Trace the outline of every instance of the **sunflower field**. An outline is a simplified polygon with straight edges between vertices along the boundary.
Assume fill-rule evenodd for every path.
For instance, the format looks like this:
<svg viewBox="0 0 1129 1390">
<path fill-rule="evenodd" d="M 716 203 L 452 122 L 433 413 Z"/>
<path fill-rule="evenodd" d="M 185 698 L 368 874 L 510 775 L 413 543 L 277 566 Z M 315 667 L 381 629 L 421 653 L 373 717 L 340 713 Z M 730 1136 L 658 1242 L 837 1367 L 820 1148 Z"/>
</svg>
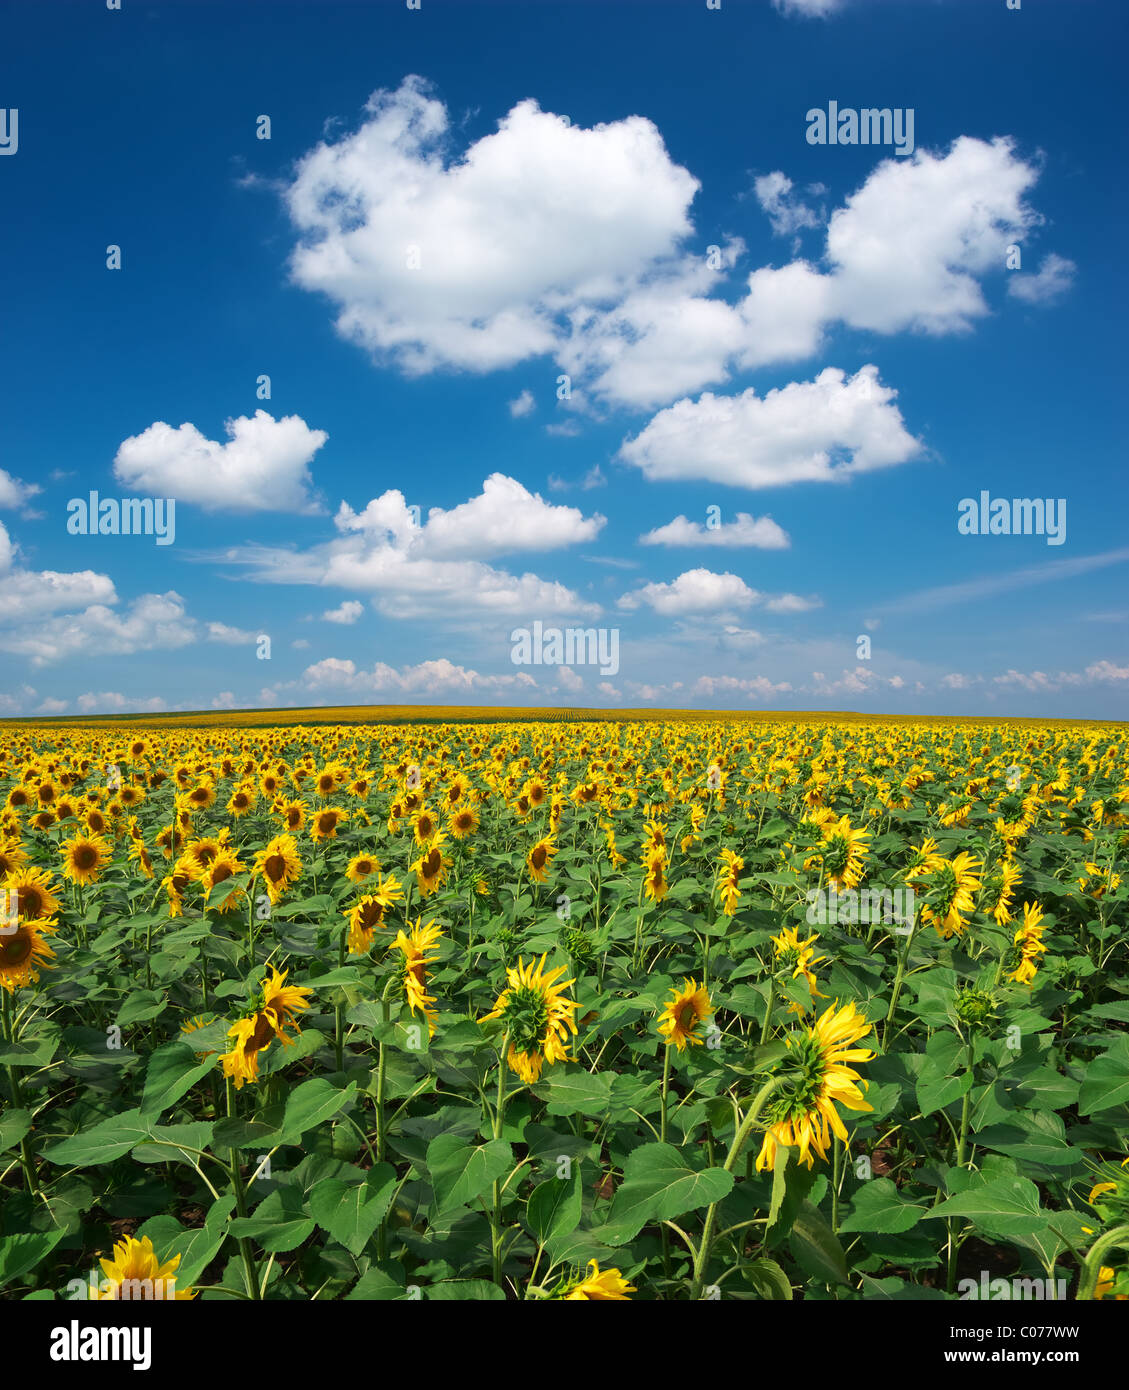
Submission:
<svg viewBox="0 0 1129 1390">
<path fill-rule="evenodd" d="M 987 1297 L 998 1282 L 1077 1300 L 1129 1298 L 1129 764 L 1129 732 L 1111 724 L 672 719 L 298 726 L 7 723 L 0 748 L 0 1292 L 13 1299 L 348 1300 L 950 1300 Z"/>
</svg>

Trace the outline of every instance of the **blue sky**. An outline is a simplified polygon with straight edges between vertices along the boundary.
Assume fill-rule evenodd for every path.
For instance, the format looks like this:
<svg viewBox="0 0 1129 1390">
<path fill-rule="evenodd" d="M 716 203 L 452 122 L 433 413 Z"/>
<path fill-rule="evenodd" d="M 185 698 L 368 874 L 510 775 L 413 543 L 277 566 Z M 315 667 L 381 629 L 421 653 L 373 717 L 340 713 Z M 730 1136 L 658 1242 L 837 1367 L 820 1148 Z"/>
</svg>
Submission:
<svg viewBox="0 0 1129 1390">
<path fill-rule="evenodd" d="M 561 3 L 153 3 L 125 0 L 120 11 L 63 2 L 8 6 L 0 65 L 0 135 L 18 133 L 0 167 L 3 218 L 0 452 L 0 715 L 383 703 L 690 707 L 1125 718 L 1129 680 L 1123 333 L 1126 126 L 1118 104 L 1128 16 L 1116 1 L 793 0 Z M 511 633 L 534 625 L 618 630 L 618 669 L 515 665 Z M 94 490 L 104 498 L 175 499 L 175 537 L 71 533 L 67 503 Z M 979 496 L 1066 501 L 1063 534 L 961 535 L 958 503 Z M 808 111 L 913 110 L 913 147 L 810 143 Z"/>
</svg>

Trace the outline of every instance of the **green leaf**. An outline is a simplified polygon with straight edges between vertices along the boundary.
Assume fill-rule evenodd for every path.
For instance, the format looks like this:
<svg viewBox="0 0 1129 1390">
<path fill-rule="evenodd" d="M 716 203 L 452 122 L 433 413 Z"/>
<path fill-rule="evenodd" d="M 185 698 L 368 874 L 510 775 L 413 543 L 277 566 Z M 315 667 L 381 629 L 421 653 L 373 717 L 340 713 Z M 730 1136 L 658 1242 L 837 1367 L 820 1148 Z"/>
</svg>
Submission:
<svg viewBox="0 0 1129 1390">
<path fill-rule="evenodd" d="M 922 1219 L 939 1219 L 949 1217 L 964 1217 L 972 1221 L 978 1230 L 1001 1236 L 1028 1234 L 1045 1229 L 1049 1215 L 1040 1209 L 1038 1189 L 1032 1181 L 1018 1177 L 1000 1177 L 980 1184 L 949 1198 L 927 1211 Z"/>
<path fill-rule="evenodd" d="M 563 1116 L 582 1114 L 594 1117 L 602 1117 L 607 1111 L 611 1103 L 612 1077 L 610 1073 L 592 1073 L 580 1070 L 552 1075 L 546 1084 L 547 1108 L 549 1114 Z"/>
<path fill-rule="evenodd" d="M 425 1296 L 429 1301 L 505 1301 L 505 1292 L 495 1284 L 484 1280 L 448 1280 L 436 1284 L 426 1289 Z"/>
<path fill-rule="evenodd" d="M 150 1130 L 139 1109 L 132 1109 L 103 1121 L 46 1149 L 43 1156 L 49 1161 L 61 1166 L 83 1167 L 108 1163 L 121 1156 L 149 1137 Z"/>
<path fill-rule="evenodd" d="M 606 1226 L 595 1234 L 608 1245 L 617 1245 L 629 1241 L 650 1221 L 669 1219 L 721 1200 L 733 1187 L 733 1174 L 721 1168 L 693 1169 L 682 1151 L 664 1143 L 647 1143 L 634 1150 L 626 1160 L 623 1180 L 612 1201 Z"/>
<path fill-rule="evenodd" d="M 437 1215 L 470 1204 L 513 1167 L 512 1146 L 501 1138 L 475 1146 L 459 1135 L 443 1134 L 432 1140 L 427 1149 L 426 1162 L 435 1195 Z"/>
<path fill-rule="evenodd" d="M 1088 1064 L 1082 1081 L 1078 1104 L 1079 1115 L 1085 1115 L 1113 1108 L 1129 1101 L 1129 1039 L 1121 1037 L 1107 1052 L 1100 1055 Z"/>
<path fill-rule="evenodd" d="M 849 1283 L 845 1256 L 839 1241 L 819 1211 L 810 1202 L 804 1201 L 793 1223 L 790 1234 L 790 1249 L 796 1260 L 809 1275 L 826 1283 Z"/>
<path fill-rule="evenodd" d="M 150 1020 L 162 1013 L 168 1006 L 168 1000 L 165 994 L 159 991 L 147 990 L 136 990 L 130 992 L 116 1018 L 117 1024 L 123 1028 L 133 1024 Z"/>
<path fill-rule="evenodd" d="M 355 1256 L 359 1256 L 387 1212 L 397 1181 L 395 1169 L 389 1163 L 380 1163 L 368 1171 L 363 1182 L 350 1182 L 335 1178 L 328 1178 L 318 1183 L 309 1194 L 309 1209 L 319 1226 Z"/>
<path fill-rule="evenodd" d="M 771 1301 L 791 1301 L 793 1296 L 792 1286 L 785 1272 L 775 1260 L 766 1257 L 749 1261 L 743 1265 L 741 1272 L 744 1279 L 754 1288 L 761 1299 Z"/>
<path fill-rule="evenodd" d="M 199 1162 L 197 1151 L 204 1151 L 211 1142 L 214 1122 L 195 1121 L 171 1126 L 150 1125 L 150 1142 L 138 1145 L 131 1154 L 135 1160 L 142 1163 L 174 1161 L 178 1159 L 191 1163 Z"/>
<path fill-rule="evenodd" d="M 155 1118 L 184 1095 L 191 1087 L 214 1067 L 216 1058 L 210 1057 L 201 1061 L 188 1043 L 176 1040 L 157 1049 L 151 1056 L 147 1070 L 141 1109 L 142 1116 Z"/>
<path fill-rule="evenodd" d="M 314 1231 L 314 1221 L 307 1216 L 302 1200 L 302 1194 L 293 1187 L 279 1187 L 264 1200 L 250 1217 L 233 1219 L 228 1229 L 236 1238 L 252 1238 L 266 1251 L 272 1253 L 286 1253 L 300 1245 Z"/>
<path fill-rule="evenodd" d="M 527 1208 L 527 1220 L 540 1245 L 553 1246 L 573 1232 L 579 1224 L 582 1211 L 582 1197 L 579 1166 L 576 1165 L 571 1179 L 551 1178 L 537 1186 L 529 1196 Z"/>
<path fill-rule="evenodd" d="M 64 1237 L 65 1231 L 55 1231 L 46 1233 L 21 1233 L 0 1238 L 0 1286 L 4 1286 L 32 1270 L 44 1259 Z"/>
<path fill-rule="evenodd" d="M 324 1079 L 316 1078 L 300 1084 L 290 1095 L 286 1103 L 283 1122 L 279 1130 L 278 1144 L 294 1144 L 308 1131 L 337 1113 L 353 1100 L 357 1087 L 354 1081 L 343 1090 L 336 1088 Z"/>
<path fill-rule="evenodd" d="M 790 1229 L 796 1215 L 815 1181 L 815 1171 L 799 1163 L 792 1148 L 784 1145 L 778 1145 L 775 1153 L 772 1190 L 768 1221 L 765 1234 L 765 1249 L 772 1249 L 779 1245 Z"/>
<path fill-rule="evenodd" d="M 888 1234 L 904 1233 L 916 1225 L 924 1214 L 925 1209 L 906 1200 L 889 1178 L 879 1177 L 867 1182 L 853 1197 L 851 1215 L 839 1225 L 840 1232 L 862 1232 Z"/>
<path fill-rule="evenodd" d="M 15 1148 L 31 1129 L 33 1120 L 29 1110 L 6 1110 L 0 1118 L 0 1153 Z"/>
</svg>

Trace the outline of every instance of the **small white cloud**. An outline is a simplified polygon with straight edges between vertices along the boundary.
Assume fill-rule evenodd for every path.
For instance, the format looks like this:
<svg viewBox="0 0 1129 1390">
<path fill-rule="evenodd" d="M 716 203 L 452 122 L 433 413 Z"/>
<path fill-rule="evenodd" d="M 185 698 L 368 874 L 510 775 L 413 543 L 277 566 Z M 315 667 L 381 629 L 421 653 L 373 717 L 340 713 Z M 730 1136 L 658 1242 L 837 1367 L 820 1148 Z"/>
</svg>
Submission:
<svg viewBox="0 0 1129 1390">
<path fill-rule="evenodd" d="M 336 624 L 347 625 L 353 624 L 362 616 L 364 609 L 363 604 L 354 600 L 346 600 L 339 607 L 325 611 L 322 615 L 322 619 Z"/>
<path fill-rule="evenodd" d="M 1010 274 L 1008 281 L 1008 294 L 1030 304 L 1049 303 L 1061 298 L 1069 289 L 1073 283 L 1077 267 L 1073 261 L 1052 253 L 1045 257 L 1037 273 L 1029 274 L 1017 271 Z"/>
<path fill-rule="evenodd" d="M 570 692 L 576 692 L 584 688 L 583 678 L 569 667 L 565 666 L 560 666 L 557 671 L 557 683 L 560 688 Z"/>
<path fill-rule="evenodd" d="M 213 709 L 233 709 L 235 706 L 235 698 L 233 692 L 229 691 L 222 691 L 210 702 Z"/>
<path fill-rule="evenodd" d="M 294 649 L 299 650 L 304 650 L 310 648 L 310 642 L 306 639 L 301 638 L 293 640 L 290 646 Z"/>
<path fill-rule="evenodd" d="M 0 508 L 9 509 L 23 509 L 30 498 L 43 490 L 36 484 L 26 483 L 0 468 Z"/>
<path fill-rule="evenodd" d="M 644 545 L 673 547 L 704 546 L 724 548 L 741 548 L 782 549 L 790 547 L 790 536 L 768 516 L 757 518 L 741 511 L 733 521 L 724 523 L 712 528 L 679 515 L 671 522 L 647 533 L 639 538 L 639 543 Z"/>
<path fill-rule="evenodd" d="M 228 625 L 220 622 L 208 622 L 207 627 L 207 640 L 228 645 L 244 645 L 252 643 L 256 640 L 255 634 Z"/>
<path fill-rule="evenodd" d="M 719 574 L 703 568 L 683 572 L 671 583 L 650 583 L 620 598 L 618 606 L 631 611 L 645 604 L 662 616 L 679 616 L 694 613 L 718 612 L 751 606 L 760 596 L 738 576 L 728 572 Z"/>
<path fill-rule="evenodd" d="M 536 409 L 536 401 L 531 391 L 524 389 L 517 398 L 509 402 L 509 410 L 511 417 L 516 419 L 526 417 Z"/>
</svg>

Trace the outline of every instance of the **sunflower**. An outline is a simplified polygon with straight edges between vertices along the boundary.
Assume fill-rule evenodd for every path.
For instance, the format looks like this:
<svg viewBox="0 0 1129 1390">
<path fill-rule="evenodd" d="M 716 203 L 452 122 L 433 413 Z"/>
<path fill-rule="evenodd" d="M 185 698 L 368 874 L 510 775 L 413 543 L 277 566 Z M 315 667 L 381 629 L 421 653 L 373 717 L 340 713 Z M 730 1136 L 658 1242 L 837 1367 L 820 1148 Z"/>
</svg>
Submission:
<svg viewBox="0 0 1129 1390">
<path fill-rule="evenodd" d="M 227 810 L 237 819 L 247 814 L 254 808 L 256 797 L 253 787 L 248 784 L 243 784 L 233 792 L 227 803 Z"/>
<path fill-rule="evenodd" d="M 90 884 L 96 882 L 111 859 L 112 847 L 101 837 L 77 833 L 59 846 L 64 861 L 63 876 L 76 884 Z"/>
<path fill-rule="evenodd" d="M 403 955 L 403 986 L 406 1000 L 413 1014 L 418 1013 L 428 1021 L 429 1036 L 434 1036 L 437 1011 L 434 1007 L 435 998 L 427 993 L 427 969 L 440 958 L 434 953 L 443 932 L 433 921 L 422 927 L 420 917 L 406 934 L 401 928 L 388 950 L 400 950 Z"/>
<path fill-rule="evenodd" d="M 439 831 L 419 859 L 410 866 L 417 878 L 417 883 L 421 894 L 428 897 L 445 881 L 449 866 L 443 855 L 441 846 L 445 843 L 445 835 Z"/>
<path fill-rule="evenodd" d="M 219 854 L 225 850 L 229 832 L 225 827 L 215 836 L 199 837 L 187 843 L 181 861 L 194 880 L 201 881 Z"/>
<path fill-rule="evenodd" d="M 0 933 L 0 985 L 11 994 L 15 989 L 38 981 L 40 969 L 55 969 L 47 962 L 54 957 L 54 952 L 44 939 L 45 935 L 52 934 L 57 930 L 54 921 L 45 919 L 21 919 L 17 916 L 17 924 L 14 930 L 8 925 Z M 17 900 L 17 914 L 23 908 L 23 898 Z"/>
<path fill-rule="evenodd" d="M 539 840 L 530 850 L 527 856 L 526 862 L 530 875 L 534 881 L 541 883 L 546 882 L 547 872 L 557 852 L 557 848 L 554 842 L 554 837 L 550 835 Z"/>
<path fill-rule="evenodd" d="M 28 858 L 27 854 L 20 845 L 18 840 L 6 840 L 0 839 L 0 884 L 9 875 L 15 873 L 26 865 Z"/>
<path fill-rule="evenodd" d="M 1036 904 L 1024 903 L 1023 908 L 1023 921 L 1012 940 L 1019 949 L 1019 962 L 1017 968 L 1006 978 L 1017 983 L 1030 985 L 1035 978 L 1039 963 L 1039 957 L 1047 951 L 1040 938 L 1044 931 L 1043 914 Z"/>
<path fill-rule="evenodd" d="M 805 869 L 819 862 L 829 885 L 839 891 L 856 887 L 864 876 L 862 863 L 869 850 L 865 842 L 870 839 L 870 831 L 852 829 L 848 816 L 843 815 L 839 820 L 829 819 L 822 828 L 822 850 L 805 862 Z"/>
<path fill-rule="evenodd" d="M 942 938 L 947 939 L 964 931 L 967 925 L 966 913 L 971 914 L 975 908 L 975 894 L 979 891 L 982 862 L 967 851 L 962 851 L 951 860 L 943 859 L 927 877 L 925 900 L 921 910 L 922 920 L 933 923 L 935 929 Z"/>
<path fill-rule="evenodd" d="M 209 898 L 212 891 L 219 884 L 246 870 L 235 851 L 224 848 L 213 859 L 207 871 L 200 880 L 201 884 L 205 891 L 205 899 Z M 219 913 L 225 913 L 237 908 L 244 898 L 244 891 L 238 888 L 228 894 L 218 906 Z"/>
<path fill-rule="evenodd" d="M 685 1051 L 687 1046 L 701 1045 L 704 1039 L 697 1035 L 699 1026 L 714 1011 L 704 984 L 699 986 L 695 980 L 684 978 L 682 989 L 672 988 L 672 996 L 659 1017 L 658 1030 L 664 1037 L 668 1046 L 673 1043 L 679 1052 Z"/>
<path fill-rule="evenodd" d="M 452 836 L 457 839 L 462 839 L 476 830 L 479 825 L 479 817 L 473 805 L 465 804 L 452 812 L 448 818 L 447 825 Z"/>
<path fill-rule="evenodd" d="M 393 874 L 386 880 L 378 879 L 377 889 L 361 898 L 355 905 L 342 914 L 348 919 L 348 951 L 354 955 L 361 955 L 369 950 L 377 930 L 385 926 L 384 918 L 386 911 L 403 897 L 402 886 Z"/>
<path fill-rule="evenodd" d="M 264 849 L 256 853 L 253 868 L 254 875 L 263 879 L 272 906 L 278 903 L 284 893 L 301 875 L 302 865 L 297 844 L 292 835 L 282 834 L 272 838 Z"/>
<path fill-rule="evenodd" d="M 739 873 L 744 867 L 744 860 L 729 849 L 721 849 L 723 862 L 718 871 L 717 888 L 721 895 L 722 909 L 724 915 L 732 917 L 736 911 L 740 897 L 738 883 Z"/>
<path fill-rule="evenodd" d="M 310 832 L 312 840 L 319 841 L 336 837 L 338 827 L 349 819 L 348 813 L 337 808 L 326 808 L 314 813 L 310 822 Z"/>
<path fill-rule="evenodd" d="M 669 891 L 669 884 L 665 877 L 666 851 L 662 847 L 657 847 L 645 853 L 643 862 L 646 872 L 644 883 L 644 896 L 657 903 L 662 901 Z"/>
<path fill-rule="evenodd" d="M 835 1106 L 836 1102 L 853 1111 L 872 1111 L 856 1083 L 859 1074 L 845 1063 L 871 1060 L 875 1054 L 870 1050 L 850 1047 L 870 1031 L 870 1025 L 851 1002 L 841 1008 L 833 1003 L 810 1028 L 787 1040 L 792 1060 L 784 1086 L 768 1103 L 769 1124 L 756 1164 L 758 1170 L 774 1167 L 777 1146 L 799 1147 L 799 1160 L 813 1167 L 812 1150 L 824 1161 L 831 1131 L 846 1143 L 848 1134 Z"/>
<path fill-rule="evenodd" d="M 439 832 L 440 828 L 435 816 L 425 805 L 418 812 L 414 817 L 412 825 L 414 843 L 420 848 L 426 848 Z"/>
<path fill-rule="evenodd" d="M 308 808 L 304 802 L 284 799 L 275 803 L 272 809 L 283 821 L 287 832 L 297 832 L 304 825 Z"/>
<path fill-rule="evenodd" d="M 777 969 L 786 971 L 791 968 L 793 979 L 803 977 L 807 984 L 812 1000 L 826 997 L 818 991 L 816 978 L 812 970 L 813 966 L 826 961 L 827 957 L 814 955 L 814 943 L 820 938 L 814 933 L 801 942 L 797 928 L 783 928 L 780 935 L 772 938 Z M 788 1010 L 801 1015 L 805 1012 L 800 1004 L 793 1002 Z"/>
<path fill-rule="evenodd" d="M 276 1037 L 285 1047 L 292 1043 L 286 1032 L 288 1026 L 299 1032 L 295 1015 L 309 1007 L 308 997 L 313 991 L 306 987 L 284 986 L 288 971 L 279 972 L 273 967 L 268 967 L 269 974 L 263 982 L 259 996 L 254 1002 L 250 1014 L 236 1021 L 228 1031 L 228 1037 L 235 1040 L 232 1049 L 221 1057 L 224 1075 L 232 1079 L 238 1091 L 246 1081 L 256 1081 L 258 1077 L 259 1055 Z"/>
<path fill-rule="evenodd" d="M 172 824 L 162 829 L 155 837 L 155 843 L 162 851 L 165 858 L 170 859 L 176 854 L 178 854 L 183 846 L 185 837 L 176 825 Z"/>
<path fill-rule="evenodd" d="M 26 922 L 44 920 L 51 917 L 59 908 L 60 900 L 53 894 L 48 873 L 44 870 L 22 868 L 5 876 L 2 886 L 10 896 L 15 893 L 20 918 Z"/>
<path fill-rule="evenodd" d="M 562 1301 L 630 1301 L 628 1295 L 636 1291 L 636 1286 L 630 1285 L 622 1276 L 618 1268 L 610 1268 L 601 1272 L 597 1259 L 588 1261 L 587 1273 L 583 1278 L 569 1286 L 569 1290 L 561 1296 Z"/>
<path fill-rule="evenodd" d="M 87 813 L 84 819 L 85 826 L 92 834 L 99 835 L 104 834 L 112 828 L 110 818 L 97 807 L 92 807 Z"/>
<path fill-rule="evenodd" d="M 99 1301 L 134 1300 L 190 1300 L 196 1297 L 195 1289 L 177 1290 L 175 1273 L 181 1261 L 180 1253 L 163 1264 L 159 1262 L 150 1237 L 143 1237 L 140 1241 L 130 1235 L 114 1245 L 112 1261 L 104 1258 L 100 1262 L 106 1278 L 97 1296 Z"/>
<path fill-rule="evenodd" d="M 215 785 L 209 781 L 200 780 L 186 795 L 184 799 L 193 810 L 201 810 L 209 808 L 214 804 L 216 797 Z"/>
<path fill-rule="evenodd" d="M 155 876 L 151 858 L 145 845 L 140 839 L 133 839 L 129 851 L 129 859 L 137 861 L 145 878 L 151 879 Z"/>
<path fill-rule="evenodd" d="M 353 856 L 345 870 L 346 877 L 353 883 L 359 885 L 380 871 L 382 866 L 374 857 L 362 852 Z"/>
<path fill-rule="evenodd" d="M 565 971 L 561 966 L 545 974 L 544 969 L 546 955 L 537 963 L 525 965 L 520 957 L 517 966 L 507 970 L 507 986 L 498 997 L 492 1011 L 481 1020 L 502 1019 L 510 1040 L 507 1058 L 509 1068 L 525 1082 L 533 1085 L 539 1078 L 543 1065 L 568 1060 L 567 1037 L 569 1030 L 574 1036 L 577 1031 L 573 1015 L 579 1004 L 566 998 L 564 992 L 574 980 L 558 981 Z"/>
</svg>

